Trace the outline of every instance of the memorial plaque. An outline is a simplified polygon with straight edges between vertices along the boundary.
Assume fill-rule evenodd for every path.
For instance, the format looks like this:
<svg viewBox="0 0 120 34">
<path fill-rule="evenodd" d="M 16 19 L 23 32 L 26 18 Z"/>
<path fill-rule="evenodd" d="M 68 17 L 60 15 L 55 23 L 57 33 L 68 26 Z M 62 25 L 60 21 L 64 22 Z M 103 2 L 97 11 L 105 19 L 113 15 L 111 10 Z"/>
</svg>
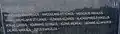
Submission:
<svg viewBox="0 0 120 34">
<path fill-rule="evenodd" d="M 79 0 L 60 0 L 60 2 L 57 1 L 59 0 L 50 1 L 46 0 L 42 0 L 47 2 L 43 2 L 42 1 L 40 0 L 39 1 L 35 0 L 36 1 L 29 0 L 29 2 L 25 1 L 21 3 L 22 2 L 17 0 L 15 1 L 11 1 L 13 0 L 9 1 L 5 0 L 5 4 L 1 5 L 3 6 L 3 9 L 1 13 L 1 22 L 2 28 L 4 33 L 2 34 L 118 34 L 118 26 L 119 22 L 118 19 L 119 21 L 118 12 L 118 8 L 112 7 L 108 5 L 110 4 L 106 5 L 106 3 L 101 4 L 99 3 L 95 3 L 100 1 L 92 0 L 94 1 L 84 0 L 85 1 Z M 41 4 L 40 2 L 41 2 L 42 2 Z M 78 2 L 79 1 L 81 2 Z M 87 2 L 89 3 L 86 3 Z M 43 3 L 45 3 L 43 4 L 42 3 Z"/>
<path fill-rule="evenodd" d="M 3 13 L 3 19 L 4 17 L 3 21 L 5 28 L 5 30 L 6 34 L 41 34 L 39 33 L 46 34 L 117 34 L 118 26 L 118 18 L 117 9 L 115 8 L 106 7 L 102 7 L 98 9 L 88 8 L 80 9 L 76 9 L 68 11 L 46 11 L 35 13 L 26 13 L 22 14 L 10 13 L 12 14 L 7 13 Z M 14 16 L 14 18 L 12 19 L 7 19 L 9 15 L 10 18 L 10 16 Z"/>
</svg>

